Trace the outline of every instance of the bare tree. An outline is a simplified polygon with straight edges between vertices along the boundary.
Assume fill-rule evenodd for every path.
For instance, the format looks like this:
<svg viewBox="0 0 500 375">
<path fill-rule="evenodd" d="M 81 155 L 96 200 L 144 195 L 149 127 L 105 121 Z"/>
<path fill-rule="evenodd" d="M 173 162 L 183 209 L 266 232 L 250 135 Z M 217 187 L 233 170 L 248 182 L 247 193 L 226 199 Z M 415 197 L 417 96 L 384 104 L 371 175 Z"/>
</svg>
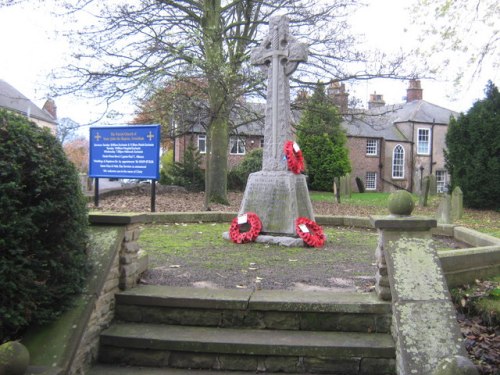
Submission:
<svg viewBox="0 0 500 375">
<path fill-rule="evenodd" d="M 424 42 L 416 52 L 423 57 L 422 61 L 427 61 L 428 71 L 445 76 L 451 64 L 457 68 L 455 76 L 450 77 L 457 84 L 465 83 L 467 85 L 477 78 L 486 67 L 494 72 L 498 71 L 500 59 L 500 25 L 498 21 L 500 14 L 500 3 L 495 0 L 415 0 L 411 11 L 413 15 L 414 24 L 421 29 L 420 41 Z"/>
<path fill-rule="evenodd" d="M 207 106 L 207 140 L 206 207 L 211 202 L 227 202 L 227 149 L 232 125 L 231 113 L 244 97 L 263 96 L 264 76 L 259 70 L 249 65 L 249 51 L 258 45 L 267 31 L 267 24 L 270 17 L 279 13 L 289 15 L 292 34 L 299 40 L 309 44 L 309 60 L 296 71 L 292 88 L 316 85 L 319 79 L 325 82 L 382 77 L 397 77 L 401 67 L 401 59 L 391 63 L 381 56 L 375 59 L 356 49 L 354 36 L 349 33 L 348 17 L 359 5 L 357 0 L 140 0 L 120 4 L 90 0 L 78 0 L 65 4 L 74 16 L 92 13 L 98 22 L 90 23 L 88 27 L 73 34 L 76 44 L 82 45 L 73 63 L 57 76 L 69 84 L 58 88 L 59 95 L 85 91 L 112 102 L 132 93 L 146 93 L 162 87 L 168 82 L 197 78 L 203 79 L 206 84 L 204 88 Z"/>
</svg>

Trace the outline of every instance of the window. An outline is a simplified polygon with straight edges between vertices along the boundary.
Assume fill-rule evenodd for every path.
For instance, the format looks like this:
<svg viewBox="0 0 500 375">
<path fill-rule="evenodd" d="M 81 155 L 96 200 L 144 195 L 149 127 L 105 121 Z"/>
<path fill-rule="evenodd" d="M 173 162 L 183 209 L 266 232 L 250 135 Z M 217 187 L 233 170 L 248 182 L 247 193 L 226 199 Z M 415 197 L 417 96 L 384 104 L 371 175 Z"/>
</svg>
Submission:
<svg viewBox="0 0 500 375">
<path fill-rule="evenodd" d="M 367 140 L 366 149 L 366 155 L 369 155 L 374 156 L 378 155 L 378 140 L 376 139 L 369 139 Z"/>
<path fill-rule="evenodd" d="M 260 147 L 263 148 L 264 146 L 264 138 L 261 138 L 260 141 Z"/>
<path fill-rule="evenodd" d="M 206 135 L 198 135 L 198 149 L 201 154 L 207 153 L 206 152 Z"/>
<path fill-rule="evenodd" d="M 446 192 L 447 185 L 446 176 L 446 171 L 442 170 L 436 170 L 436 179 L 437 191 L 438 193 L 442 193 Z"/>
<path fill-rule="evenodd" d="M 426 155 L 430 155 L 430 129 L 424 128 L 420 128 L 419 130 L 418 128 L 417 143 L 417 153 L 420 154 Z"/>
<path fill-rule="evenodd" d="M 238 137 L 231 137 L 230 140 L 230 154 L 243 155 L 245 154 L 245 145 L 244 140 Z"/>
<path fill-rule="evenodd" d="M 376 186 L 377 174 L 376 172 L 366 172 L 365 183 L 366 190 L 376 190 Z"/>
<path fill-rule="evenodd" d="M 396 145 L 393 151 L 392 175 L 392 178 L 404 178 L 404 148 L 400 145 Z"/>
</svg>

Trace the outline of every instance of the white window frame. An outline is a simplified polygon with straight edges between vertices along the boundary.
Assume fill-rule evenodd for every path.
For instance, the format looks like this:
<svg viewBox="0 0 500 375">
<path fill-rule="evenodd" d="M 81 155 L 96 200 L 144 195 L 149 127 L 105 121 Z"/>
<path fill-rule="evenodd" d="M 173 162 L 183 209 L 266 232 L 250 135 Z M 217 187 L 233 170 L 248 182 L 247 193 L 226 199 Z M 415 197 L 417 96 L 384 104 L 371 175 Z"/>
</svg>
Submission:
<svg viewBox="0 0 500 375">
<path fill-rule="evenodd" d="M 202 134 L 198 135 L 198 149 L 201 155 L 206 153 L 206 135 L 200 135 Z M 200 147 L 201 142 L 203 142 L 203 147 Z"/>
<path fill-rule="evenodd" d="M 245 140 L 239 137 L 230 137 L 230 154 L 233 155 L 245 155 L 246 153 Z M 236 152 L 233 152 L 233 147 L 236 146 Z"/>
<path fill-rule="evenodd" d="M 372 139 L 367 139 L 366 146 L 366 155 L 369 156 L 377 156 L 378 154 L 378 139 L 376 139 L 370 138 Z"/>
<path fill-rule="evenodd" d="M 377 189 L 377 172 L 366 172 L 365 179 L 365 186 L 366 190 L 370 190 L 373 191 Z"/>
<path fill-rule="evenodd" d="M 447 174 L 445 170 L 436 170 L 436 181 L 437 193 L 444 193 L 446 189 L 447 181 Z"/>
<path fill-rule="evenodd" d="M 405 173 L 405 150 L 403 146 L 399 144 L 394 147 L 393 151 L 392 162 L 392 178 L 395 179 L 404 179 Z"/>
<path fill-rule="evenodd" d="M 417 154 L 422 155 L 430 155 L 431 151 L 431 129 L 429 128 L 418 128 L 417 131 Z"/>
</svg>

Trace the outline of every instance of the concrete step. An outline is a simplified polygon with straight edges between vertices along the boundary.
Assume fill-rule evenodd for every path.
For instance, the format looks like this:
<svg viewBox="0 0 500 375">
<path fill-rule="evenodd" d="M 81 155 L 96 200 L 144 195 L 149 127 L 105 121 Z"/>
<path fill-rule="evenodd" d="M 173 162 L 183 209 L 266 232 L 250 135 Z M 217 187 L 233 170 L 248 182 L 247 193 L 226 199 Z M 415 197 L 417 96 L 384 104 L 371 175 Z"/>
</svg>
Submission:
<svg viewBox="0 0 500 375">
<path fill-rule="evenodd" d="M 210 369 L 232 371 L 299 372 L 323 372 L 334 373 L 342 368 L 342 374 L 365 374 L 394 373 L 395 345 L 390 335 L 374 333 L 290 331 L 196 327 L 153 324 L 117 323 L 102 333 L 99 358 L 101 363 L 119 364 L 139 366 Z"/>
<path fill-rule="evenodd" d="M 362 332 L 389 332 L 391 319 L 391 307 L 389 303 L 381 301 L 372 293 L 342 293 L 317 291 L 313 292 L 282 291 L 255 291 L 232 289 L 208 289 L 159 286 L 142 286 L 116 295 L 116 318 L 123 321 L 142 323 L 160 323 L 172 325 L 204 326 L 225 328 L 236 327 L 288 330 L 308 330 Z"/>
</svg>

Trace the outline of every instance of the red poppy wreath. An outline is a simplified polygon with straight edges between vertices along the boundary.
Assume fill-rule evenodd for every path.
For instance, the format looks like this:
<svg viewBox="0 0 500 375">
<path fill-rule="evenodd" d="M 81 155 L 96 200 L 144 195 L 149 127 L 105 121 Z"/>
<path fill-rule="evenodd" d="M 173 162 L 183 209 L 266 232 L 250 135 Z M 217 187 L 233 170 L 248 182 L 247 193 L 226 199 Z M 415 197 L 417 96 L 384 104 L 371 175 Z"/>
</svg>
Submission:
<svg viewBox="0 0 500 375">
<path fill-rule="evenodd" d="M 297 143 L 292 141 L 286 141 L 284 147 L 285 156 L 287 160 L 288 169 L 295 174 L 300 174 L 304 169 L 304 161 L 302 153 Z"/>
<path fill-rule="evenodd" d="M 233 242 L 241 244 L 242 243 L 253 242 L 258 236 L 262 228 L 262 224 L 260 219 L 257 214 L 252 212 L 248 212 L 233 219 L 230 227 L 229 234 L 230 238 Z"/>
<path fill-rule="evenodd" d="M 308 246 L 315 247 L 321 247 L 324 245 L 326 238 L 324 234 L 323 229 L 315 222 L 307 218 L 303 217 L 298 217 L 295 224 L 296 228 L 296 231 L 299 236 Z"/>
</svg>

